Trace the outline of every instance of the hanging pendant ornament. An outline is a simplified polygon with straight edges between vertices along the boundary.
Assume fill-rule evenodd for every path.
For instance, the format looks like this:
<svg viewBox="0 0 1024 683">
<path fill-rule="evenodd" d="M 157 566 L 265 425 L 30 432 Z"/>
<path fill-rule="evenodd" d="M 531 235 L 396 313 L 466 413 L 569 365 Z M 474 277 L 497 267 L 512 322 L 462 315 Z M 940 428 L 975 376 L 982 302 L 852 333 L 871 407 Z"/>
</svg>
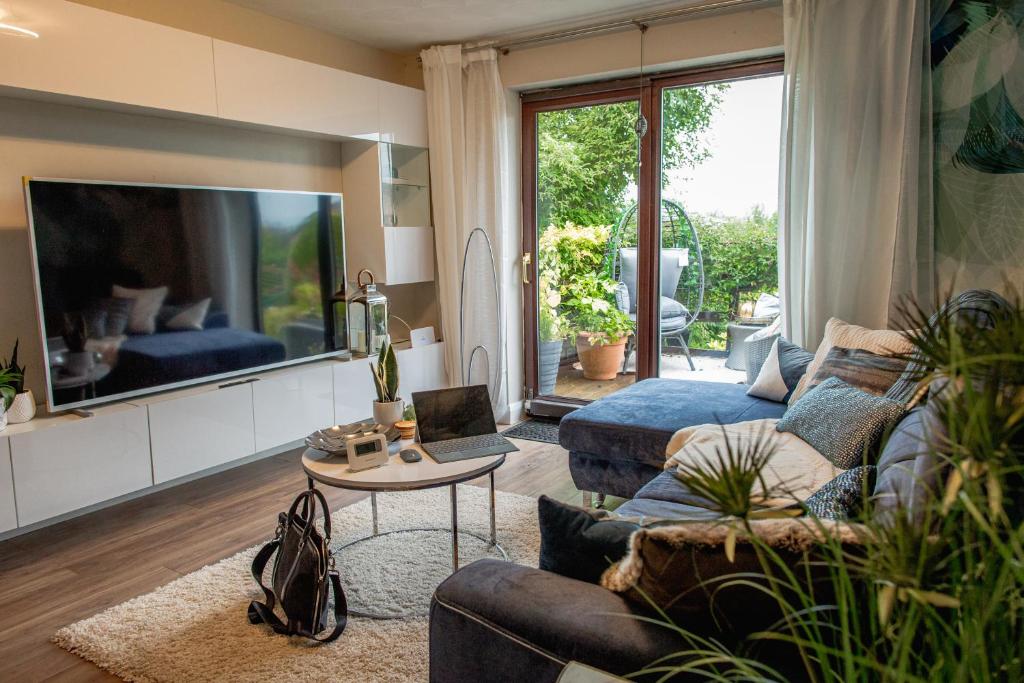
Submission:
<svg viewBox="0 0 1024 683">
<path fill-rule="evenodd" d="M 643 113 L 644 75 L 644 40 L 648 25 L 643 23 L 636 23 L 640 33 L 640 60 L 639 73 L 641 93 L 641 101 L 635 126 L 635 132 L 638 139 L 642 139 L 648 132 L 648 122 Z"/>
</svg>

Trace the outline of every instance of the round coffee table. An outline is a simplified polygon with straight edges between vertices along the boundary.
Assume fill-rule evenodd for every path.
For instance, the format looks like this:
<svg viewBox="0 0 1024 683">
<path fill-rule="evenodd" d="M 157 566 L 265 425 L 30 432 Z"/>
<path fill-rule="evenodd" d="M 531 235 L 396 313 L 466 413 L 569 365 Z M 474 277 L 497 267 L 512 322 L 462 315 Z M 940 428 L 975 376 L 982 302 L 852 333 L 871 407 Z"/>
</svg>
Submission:
<svg viewBox="0 0 1024 683">
<path fill-rule="evenodd" d="M 345 456 L 335 456 L 313 449 L 306 449 L 302 456 L 302 465 L 311 488 L 318 482 L 324 485 L 351 490 L 370 492 L 372 520 L 372 534 L 346 544 L 343 548 L 383 535 L 416 531 L 447 531 L 439 528 L 403 529 L 380 533 L 378 522 L 377 493 L 421 490 L 449 486 L 451 519 L 452 559 L 453 572 L 459 568 L 459 533 L 465 534 L 483 540 L 498 551 L 504 559 L 509 560 L 506 551 L 497 543 L 495 515 L 495 490 L 494 471 L 505 462 L 505 455 L 501 454 L 446 463 L 437 463 L 416 444 L 411 441 L 401 441 L 399 450 L 412 448 L 420 452 L 423 459 L 414 463 L 405 463 L 397 453 L 392 454 L 387 465 L 352 473 Z M 485 475 L 489 475 L 489 538 L 467 531 L 458 531 L 457 484 L 475 479 Z"/>
</svg>

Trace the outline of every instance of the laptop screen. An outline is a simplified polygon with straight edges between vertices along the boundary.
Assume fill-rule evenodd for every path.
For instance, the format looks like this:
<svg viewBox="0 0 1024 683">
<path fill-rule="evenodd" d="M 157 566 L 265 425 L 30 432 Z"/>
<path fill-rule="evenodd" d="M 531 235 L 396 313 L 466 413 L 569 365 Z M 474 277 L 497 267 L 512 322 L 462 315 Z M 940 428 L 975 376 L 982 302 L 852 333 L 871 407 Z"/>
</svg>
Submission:
<svg viewBox="0 0 1024 683">
<path fill-rule="evenodd" d="M 496 433 L 496 424 L 493 416 L 489 394 L 485 384 L 432 391 L 416 392 L 412 394 L 421 443 L 430 443 L 471 436 Z"/>
</svg>

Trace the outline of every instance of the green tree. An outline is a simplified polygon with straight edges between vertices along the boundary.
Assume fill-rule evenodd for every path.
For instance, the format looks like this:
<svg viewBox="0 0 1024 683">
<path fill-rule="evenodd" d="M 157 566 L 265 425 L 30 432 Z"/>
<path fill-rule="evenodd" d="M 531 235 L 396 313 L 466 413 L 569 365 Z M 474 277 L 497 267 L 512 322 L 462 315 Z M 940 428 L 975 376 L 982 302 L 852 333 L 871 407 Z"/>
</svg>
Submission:
<svg viewBox="0 0 1024 683">
<path fill-rule="evenodd" d="M 639 108 L 635 101 L 542 112 L 538 117 L 538 218 L 540 226 L 560 225 L 571 222 L 581 225 L 613 225 L 628 204 L 626 192 L 637 180 L 638 139 L 634 130 Z M 663 105 L 663 127 L 668 132 L 663 141 L 663 166 L 665 170 L 695 166 L 710 154 L 704 135 L 728 85 L 714 85 L 666 90 Z"/>
</svg>

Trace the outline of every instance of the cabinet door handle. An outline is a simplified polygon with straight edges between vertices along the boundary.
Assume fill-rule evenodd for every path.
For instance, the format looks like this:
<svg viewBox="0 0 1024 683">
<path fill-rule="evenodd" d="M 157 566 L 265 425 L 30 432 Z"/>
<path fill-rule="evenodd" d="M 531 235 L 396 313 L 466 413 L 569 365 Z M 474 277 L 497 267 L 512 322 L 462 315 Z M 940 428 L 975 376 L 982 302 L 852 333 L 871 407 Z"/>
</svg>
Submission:
<svg viewBox="0 0 1024 683">
<path fill-rule="evenodd" d="M 528 252 L 525 252 L 522 257 L 522 274 L 523 284 L 530 284 L 531 281 L 530 277 L 531 273 L 532 253 Z"/>
</svg>

